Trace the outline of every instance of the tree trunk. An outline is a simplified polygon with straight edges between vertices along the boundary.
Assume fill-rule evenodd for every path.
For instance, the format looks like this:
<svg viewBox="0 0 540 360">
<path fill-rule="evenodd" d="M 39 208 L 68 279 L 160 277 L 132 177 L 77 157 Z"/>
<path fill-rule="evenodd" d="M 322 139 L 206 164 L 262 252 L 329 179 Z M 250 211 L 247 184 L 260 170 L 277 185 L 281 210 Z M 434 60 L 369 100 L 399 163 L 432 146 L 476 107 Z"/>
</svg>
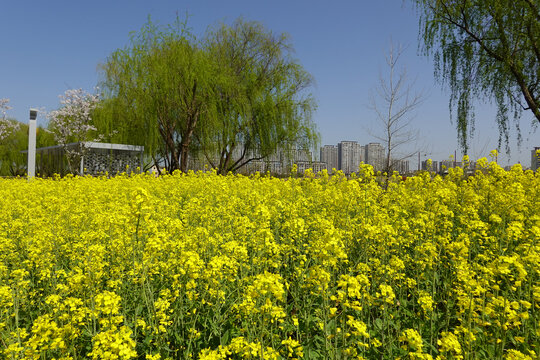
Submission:
<svg viewBox="0 0 540 360">
<path fill-rule="evenodd" d="M 188 126 L 187 131 L 183 134 L 182 139 L 180 145 L 180 163 L 179 170 L 182 172 L 187 172 L 189 149 L 195 128 L 197 124 L 198 120 L 198 114 L 194 114 L 196 115 L 190 117 L 188 121 Z"/>
</svg>

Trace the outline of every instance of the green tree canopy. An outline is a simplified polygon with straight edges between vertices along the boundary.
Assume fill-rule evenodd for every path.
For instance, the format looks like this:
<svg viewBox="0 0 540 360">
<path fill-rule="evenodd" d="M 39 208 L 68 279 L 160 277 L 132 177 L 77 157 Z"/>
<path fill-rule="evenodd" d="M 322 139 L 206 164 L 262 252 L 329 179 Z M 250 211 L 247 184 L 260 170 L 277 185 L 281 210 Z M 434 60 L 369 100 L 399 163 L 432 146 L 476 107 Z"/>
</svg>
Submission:
<svg viewBox="0 0 540 360">
<path fill-rule="evenodd" d="M 169 171 L 176 169 L 186 170 L 189 150 L 195 129 L 206 119 L 216 115 L 211 83 L 219 80 L 219 76 L 207 54 L 197 46 L 181 24 L 162 30 L 149 21 L 138 34 L 132 36 L 131 45 L 110 55 L 103 67 L 104 79 L 102 85 L 105 92 L 105 101 L 100 118 L 102 127 L 108 120 L 113 122 L 106 125 L 110 130 L 117 130 L 120 138 L 135 144 L 144 145 L 147 152 L 153 157 L 155 162 L 163 161 Z"/>
<path fill-rule="evenodd" d="M 256 22 L 247 22 L 239 18 L 231 27 L 223 23 L 207 33 L 204 44 L 206 50 L 217 63 L 221 72 L 229 75 L 229 87 L 216 87 L 218 118 L 217 131 L 211 131 L 202 142 L 203 148 L 212 152 L 210 157 L 206 151 L 206 159 L 221 173 L 237 170 L 251 161 L 267 158 L 279 149 L 287 151 L 292 147 L 308 148 L 317 142 L 317 134 L 310 117 L 315 105 L 312 96 L 304 91 L 312 85 L 312 77 L 291 56 L 292 47 L 285 34 L 274 34 Z"/>
<path fill-rule="evenodd" d="M 311 78 L 300 65 L 289 57 L 290 46 L 283 35 L 275 36 L 257 23 L 238 20 L 233 26 L 222 25 L 209 32 L 203 42 L 197 42 L 181 23 L 163 29 L 149 22 L 132 38 L 129 46 L 113 53 L 102 67 L 104 100 L 95 121 L 98 128 L 117 131 L 116 140 L 143 145 L 155 164 L 164 164 L 168 170 L 187 170 L 189 156 L 202 154 L 221 172 L 234 171 L 255 158 L 265 158 L 285 142 L 302 142 L 313 143 L 317 136 L 308 117 L 314 105 L 311 96 L 301 94 L 311 82 Z"/>
<path fill-rule="evenodd" d="M 519 141 L 520 137 L 518 118 L 523 110 L 529 110 L 540 123 L 540 2 L 536 0 L 414 0 L 420 12 L 420 34 L 424 41 L 426 54 L 434 55 L 437 77 L 444 83 L 448 84 L 451 90 L 450 109 L 457 108 L 457 123 L 458 137 L 462 147 L 466 152 L 468 138 L 474 129 L 473 98 L 495 100 L 498 108 L 497 120 L 500 131 L 499 146 L 505 140 L 507 152 L 510 126 L 510 114 L 516 121 Z"/>
</svg>

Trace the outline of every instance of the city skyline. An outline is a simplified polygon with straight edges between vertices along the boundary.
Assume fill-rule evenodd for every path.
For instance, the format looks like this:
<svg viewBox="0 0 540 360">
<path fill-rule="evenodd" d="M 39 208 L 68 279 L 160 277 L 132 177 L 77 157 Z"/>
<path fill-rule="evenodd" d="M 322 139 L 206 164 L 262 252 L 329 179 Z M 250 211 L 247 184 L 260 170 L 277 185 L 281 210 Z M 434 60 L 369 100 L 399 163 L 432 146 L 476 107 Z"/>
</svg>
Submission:
<svg viewBox="0 0 540 360">
<path fill-rule="evenodd" d="M 363 145 L 356 141 L 344 140 L 335 145 L 331 144 L 325 144 L 320 147 L 320 154 L 318 160 L 313 160 L 327 164 L 327 170 L 337 169 L 342 170 L 346 173 L 356 172 L 360 163 L 364 163 L 374 166 L 374 170 L 381 170 L 384 166 L 379 161 L 386 156 L 386 149 L 378 142 L 373 142 Z M 417 170 L 431 170 L 437 172 L 441 171 L 442 165 L 446 168 L 459 166 L 462 166 L 463 159 L 452 154 L 446 158 L 419 158 L 422 153 L 419 151 L 404 158 L 398 158 L 392 157 L 393 167 L 399 172 L 413 172 Z M 540 158 L 537 152 L 540 151 L 540 145 L 530 150 L 530 162 L 519 163 L 525 169 L 531 169 L 535 172 L 540 166 Z M 350 163 L 346 161 L 346 165 L 342 166 L 341 153 L 343 149 L 354 152 L 355 144 L 363 155 L 359 157 L 360 160 L 355 167 L 355 162 Z M 476 161 L 483 157 L 490 158 L 489 154 L 476 158 L 469 158 L 469 163 L 474 168 Z M 376 160 L 370 159 L 368 153 L 377 154 Z M 378 150 L 368 150 L 369 146 L 375 146 Z M 347 160 L 352 156 L 346 155 Z M 513 164 L 505 166 L 508 168 Z M 419 155 L 418 160 L 415 155 Z M 430 160 L 431 165 L 427 165 Z"/>
</svg>

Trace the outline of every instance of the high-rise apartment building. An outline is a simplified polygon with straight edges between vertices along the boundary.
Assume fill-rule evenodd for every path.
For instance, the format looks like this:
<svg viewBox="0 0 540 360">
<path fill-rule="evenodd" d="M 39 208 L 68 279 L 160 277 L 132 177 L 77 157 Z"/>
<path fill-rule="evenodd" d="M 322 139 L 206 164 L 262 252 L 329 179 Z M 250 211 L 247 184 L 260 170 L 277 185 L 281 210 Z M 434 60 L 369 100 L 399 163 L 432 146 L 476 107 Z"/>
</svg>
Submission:
<svg viewBox="0 0 540 360">
<path fill-rule="evenodd" d="M 375 171 L 382 171 L 384 167 L 385 150 L 380 143 L 370 143 L 365 146 L 365 156 L 364 158 L 366 163 L 372 165 Z"/>
<path fill-rule="evenodd" d="M 353 154 L 353 163 L 354 171 L 358 173 L 360 163 L 365 161 L 365 146 L 360 145 L 356 144 L 354 148 Z"/>
<path fill-rule="evenodd" d="M 339 170 L 340 170 L 347 174 L 347 173 L 351 173 L 349 164 L 351 160 L 352 150 L 352 146 L 353 142 L 351 141 L 343 141 L 339 143 L 338 144 L 338 162 Z"/>
<path fill-rule="evenodd" d="M 338 144 L 338 161 L 339 169 L 343 171 L 346 174 L 350 174 L 358 171 L 359 166 L 360 162 L 364 161 L 363 151 L 364 153 L 364 147 L 359 144 L 355 141 L 343 141 Z"/>
<path fill-rule="evenodd" d="M 338 169 L 339 169 L 338 157 L 338 147 L 334 145 L 324 145 L 320 150 L 320 161 L 324 163 L 326 163 L 326 168 L 329 173 L 331 173 L 333 168 Z"/>
</svg>

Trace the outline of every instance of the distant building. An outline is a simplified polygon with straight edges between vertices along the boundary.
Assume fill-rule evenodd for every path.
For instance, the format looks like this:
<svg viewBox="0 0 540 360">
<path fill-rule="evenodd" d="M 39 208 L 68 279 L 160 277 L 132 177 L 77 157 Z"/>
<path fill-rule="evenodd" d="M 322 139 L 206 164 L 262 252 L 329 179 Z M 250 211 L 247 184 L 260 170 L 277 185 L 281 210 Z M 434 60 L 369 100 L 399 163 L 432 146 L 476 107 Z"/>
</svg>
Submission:
<svg viewBox="0 0 540 360">
<path fill-rule="evenodd" d="M 314 161 L 311 163 L 311 167 L 314 173 L 318 173 L 322 171 L 323 169 L 327 169 L 327 167 L 326 163 L 319 161 Z"/>
<path fill-rule="evenodd" d="M 296 164 L 298 173 L 303 173 L 306 169 L 310 168 L 315 172 L 320 171 L 322 163 L 313 161 L 313 157 L 312 152 L 307 149 L 303 149 L 282 147 L 277 149 L 275 153 L 265 158 L 266 159 L 252 161 L 246 169 L 241 169 L 241 173 L 252 173 L 256 171 L 263 173 L 269 172 L 273 175 L 289 175 L 294 164 Z"/>
<path fill-rule="evenodd" d="M 438 172 L 439 170 L 437 161 L 433 161 L 432 160 L 430 168 L 428 165 L 428 161 L 426 160 L 421 162 L 421 169 L 424 171 L 429 171 Z"/>
<path fill-rule="evenodd" d="M 281 157 L 283 165 L 282 171 L 284 175 L 289 174 L 291 170 L 293 165 L 296 164 L 297 168 L 297 172 L 300 174 L 304 172 L 307 168 L 311 168 L 312 158 L 313 160 L 312 152 L 307 149 L 299 149 L 293 148 L 291 149 L 283 149 Z"/>
<path fill-rule="evenodd" d="M 540 158 L 537 154 L 536 152 L 540 150 L 540 147 L 535 147 L 531 152 L 531 170 L 536 171 L 539 167 L 540 169 Z"/>
<path fill-rule="evenodd" d="M 297 166 L 297 173 L 300 175 L 304 174 L 304 172 L 308 169 L 310 169 L 316 174 L 324 169 L 326 169 L 326 163 L 321 162 L 317 161 L 301 161 L 294 164 L 298 165 Z"/>
<path fill-rule="evenodd" d="M 441 161 L 440 162 L 439 172 L 441 173 L 444 173 L 449 168 L 454 167 L 454 161 L 452 160 L 443 160 Z"/>
<path fill-rule="evenodd" d="M 462 162 L 457 161 L 453 160 L 444 160 L 440 162 L 439 171 L 440 173 L 444 173 L 448 171 L 449 168 L 460 167 L 462 167 Z"/>
<path fill-rule="evenodd" d="M 338 161 L 339 169 L 343 171 L 346 174 L 350 174 L 354 172 L 357 172 L 360 164 L 364 159 L 363 153 L 364 147 L 359 144 L 355 141 L 343 141 L 338 144 Z"/>
<path fill-rule="evenodd" d="M 338 157 L 338 147 L 334 145 L 324 145 L 320 150 L 320 160 L 321 162 L 326 164 L 326 168 L 329 173 L 331 173 L 333 168 L 338 169 L 339 169 Z"/>
<path fill-rule="evenodd" d="M 372 165 L 375 171 L 382 171 L 384 167 L 385 150 L 380 143 L 370 143 L 365 146 L 365 152 L 364 161 L 368 164 Z"/>
<path fill-rule="evenodd" d="M 410 162 L 407 160 L 392 160 L 392 171 L 396 171 L 400 173 L 401 174 L 405 174 L 409 172 L 410 170 L 409 165 L 410 167 Z"/>
</svg>

